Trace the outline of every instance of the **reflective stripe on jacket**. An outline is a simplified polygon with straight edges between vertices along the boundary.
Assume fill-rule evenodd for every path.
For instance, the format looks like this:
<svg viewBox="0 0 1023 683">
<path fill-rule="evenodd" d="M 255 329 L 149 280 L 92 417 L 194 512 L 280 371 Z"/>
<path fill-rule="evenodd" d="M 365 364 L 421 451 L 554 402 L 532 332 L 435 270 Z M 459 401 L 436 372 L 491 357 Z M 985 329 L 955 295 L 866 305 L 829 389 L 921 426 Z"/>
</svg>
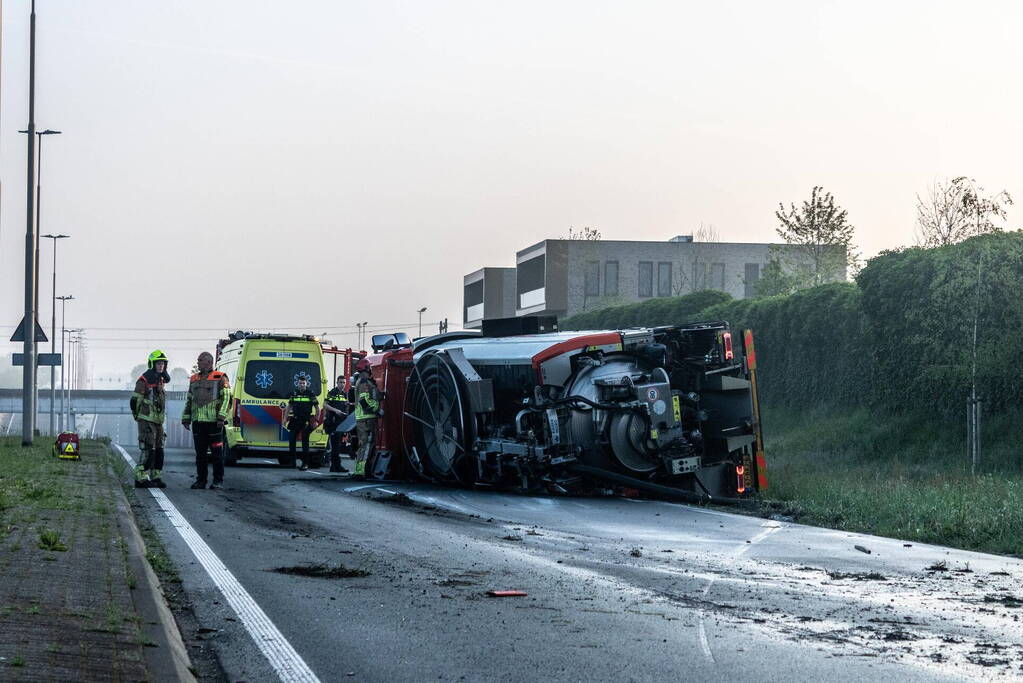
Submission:
<svg viewBox="0 0 1023 683">
<path fill-rule="evenodd" d="M 358 421 L 377 417 L 379 410 L 378 392 L 375 383 L 369 379 L 359 379 L 356 385 L 355 390 L 356 394 L 355 407 L 356 420 Z"/>
<path fill-rule="evenodd" d="M 163 425 L 165 419 L 166 403 L 165 385 L 169 380 L 169 376 L 165 373 L 157 373 L 154 369 L 149 369 L 138 378 L 130 401 L 133 417 L 137 420 L 143 420 Z"/>
<path fill-rule="evenodd" d="M 229 413 L 231 397 L 229 381 L 225 373 L 218 371 L 212 371 L 207 374 L 197 373 L 191 376 L 182 417 L 182 422 L 209 422 L 226 421 Z"/>
</svg>

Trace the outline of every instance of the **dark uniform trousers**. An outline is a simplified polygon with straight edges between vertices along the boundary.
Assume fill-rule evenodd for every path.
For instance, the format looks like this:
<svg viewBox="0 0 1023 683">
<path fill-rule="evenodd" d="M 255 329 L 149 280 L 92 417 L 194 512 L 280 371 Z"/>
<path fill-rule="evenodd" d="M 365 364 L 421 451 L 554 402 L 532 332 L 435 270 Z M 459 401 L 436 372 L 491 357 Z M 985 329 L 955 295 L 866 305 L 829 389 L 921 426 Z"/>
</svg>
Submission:
<svg viewBox="0 0 1023 683">
<path fill-rule="evenodd" d="M 196 456 L 196 466 L 198 482 L 205 483 L 207 479 L 209 465 L 212 465 L 213 475 L 213 483 L 222 483 L 224 475 L 223 430 L 214 422 L 193 422 L 191 426 Z"/>
<path fill-rule="evenodd" d="M 302 446 L 302 457 L 304 464 L 309 465 L 309 436 L 310 430 L 309 425 L 310 417 L 292 417 L 288 422 L 287 427 L 289 434 L 289 452 L 291 456 L 295 456 L 297 440 L 301 434 Z"/>
</svg>

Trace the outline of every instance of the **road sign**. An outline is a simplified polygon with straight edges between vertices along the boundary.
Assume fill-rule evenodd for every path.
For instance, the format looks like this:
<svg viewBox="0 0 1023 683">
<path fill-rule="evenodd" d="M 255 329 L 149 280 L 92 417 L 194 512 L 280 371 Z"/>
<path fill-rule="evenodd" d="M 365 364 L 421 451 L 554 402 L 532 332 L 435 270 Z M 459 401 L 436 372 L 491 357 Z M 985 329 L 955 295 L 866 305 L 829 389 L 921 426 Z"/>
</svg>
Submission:
<svg viewBox="0 0 1023 683">
<path fill-rule="evenodd" d="M 58 366 L 62 365 L 62 361 L 61 354 L 57 353 L 41 353 L 37 355 L 37 366 Z M 24 366 L 24 353 L 15 353 L 11 355 L 13 358 L 12 365 L 17 366 Z"/>
<path fill-rule="evenodd" d="M 23 318 L 10 340 L 12 342 L 25 342 L 25 319 Z M 35 323 L 35 342 L 46 342 L 48 339 L 37 320 Z"/>
</svg>

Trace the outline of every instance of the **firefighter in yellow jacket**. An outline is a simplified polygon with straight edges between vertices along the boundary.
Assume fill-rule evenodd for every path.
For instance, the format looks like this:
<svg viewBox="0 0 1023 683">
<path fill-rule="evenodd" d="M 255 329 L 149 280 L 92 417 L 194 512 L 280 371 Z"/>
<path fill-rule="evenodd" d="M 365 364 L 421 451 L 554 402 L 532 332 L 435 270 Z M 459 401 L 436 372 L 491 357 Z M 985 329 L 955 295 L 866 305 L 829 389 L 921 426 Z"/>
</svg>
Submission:
<svg viewBox="0 0 1023 683">
<path fill-rule="evenodd" d="M 373 450 L 376 429 L 377 417 L 382 414 L 379 400 L 381 395 L 371 375 L 370 363 L 365 359 L 361 359 L 356 366 L 358 377 L 354 385 L 356 424 L 356 429 L 359 443 L 354 472 L 355 477 L 365 477 L 366 463 Z"/>
<path fill-rule="evenodd" d="M 166 486 L 161 477 L 164 459 L 166 396 L 165 385 L 171 381 L 167 372 L 168 358 L 161 350 L 155 350 L 148 356 L 148 370 L 138 378 L 130 400 L 130 407 L 138 428 L 138 435 L 141 458 L 134 471 L 136 488 L 158 487 L 162 489 Z"/>
<path fill-rule="evenodd" d="M 191 489 L 204 489 L 207 485 L 209 469 L 212 464 L 213 477 L 210 489 L 222 489 L 224 470 L 224 426 L 228 416 L 231 398 L 229 379 L 223 372 L 213 370 L 214 360 L 212 354 L 203 351 L 197 358 L 197 372 L 191 376 L 182 417 L 182 424 L 186 430 L 191 430 L 195 449 L 197 480 L 191 485 Z"/>
</svg>

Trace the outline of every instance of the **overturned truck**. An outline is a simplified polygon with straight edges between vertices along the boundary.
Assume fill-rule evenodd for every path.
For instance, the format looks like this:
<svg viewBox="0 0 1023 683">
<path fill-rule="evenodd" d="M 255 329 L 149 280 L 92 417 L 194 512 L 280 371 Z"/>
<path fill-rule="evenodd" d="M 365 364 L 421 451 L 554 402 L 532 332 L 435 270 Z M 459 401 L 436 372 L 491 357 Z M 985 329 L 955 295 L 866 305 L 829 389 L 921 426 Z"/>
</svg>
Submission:
<svg viewBox="0 0 1023 683">
<path fill-rule="evenodd" d="M 756 358 L 750 330 L 735 339 L 727 323 L 717 322 L 593 332 L 561 332 L 554 318 L 542 316 L 484 321 L 482 331 L 456 332 L 410 341 L 403 334 L 373 337 L 372 374 L 385 397 L 368 471 L 379 477 L 418 477 L 438 483 L 526 491 L 573 493 L 631 489 L 671 498 L 699 501 L 733 501 L 767 488 L 756 382 Z"/>
</svg>

